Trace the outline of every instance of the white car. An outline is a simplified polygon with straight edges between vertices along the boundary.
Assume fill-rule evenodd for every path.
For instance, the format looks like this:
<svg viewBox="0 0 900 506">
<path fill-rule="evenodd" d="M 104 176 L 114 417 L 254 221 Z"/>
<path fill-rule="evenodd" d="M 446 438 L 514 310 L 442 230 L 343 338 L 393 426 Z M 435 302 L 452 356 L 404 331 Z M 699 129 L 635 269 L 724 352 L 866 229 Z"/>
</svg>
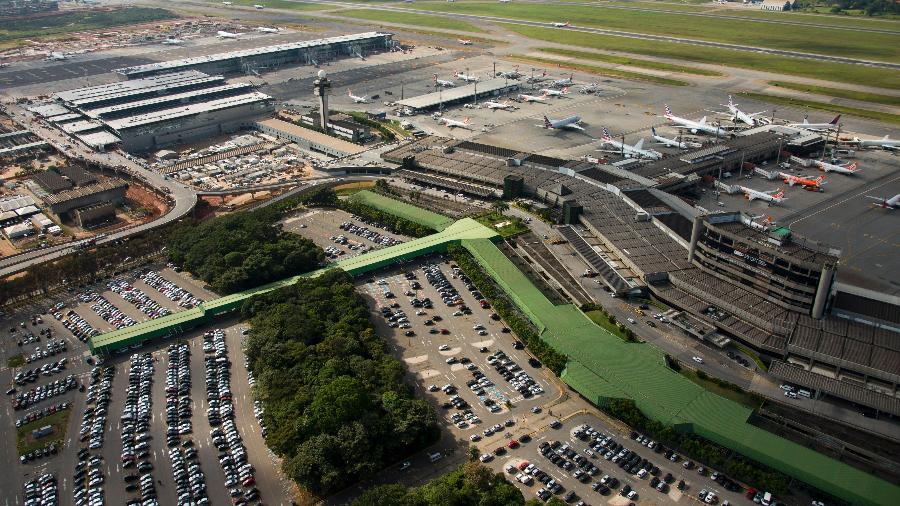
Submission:
<svg viewBox="0 0 900 506">
<path fill-rule="evenodd" d="M 444 344 L 439 346 L 439 351 L 447 351 L 451 348 L 448 345 Z"/>
<path fill-rule="evenodd" d="M 698 356 L 694 356 L 693 358 L 692 356 L 692 360 L 699 364 L 703 364 L 704 362 L 702 358 Z"/>
<path fill-rule="evenodd" d="M 486 453 L 480 456 L 479 459 L 482 463 L 486 463 L 491 461 L 494 457 L 490 454 Z"/>
</svg>

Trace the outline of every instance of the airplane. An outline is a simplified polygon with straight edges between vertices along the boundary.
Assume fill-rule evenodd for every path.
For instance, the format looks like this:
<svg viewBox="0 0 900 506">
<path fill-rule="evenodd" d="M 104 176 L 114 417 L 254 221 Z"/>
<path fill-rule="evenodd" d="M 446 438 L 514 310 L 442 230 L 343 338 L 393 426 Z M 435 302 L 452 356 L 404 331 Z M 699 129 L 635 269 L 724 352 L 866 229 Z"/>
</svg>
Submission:
<svg viewBox="0 0 900 506">
<path fill-rule="evenodd" d="M 440 117 L 437 121 L 442 124 L 450 128 L 460 128 L 467 129 L 471 130 L 470 123 L 470 119 L 471 118 L 467 117 L 462 121 L 450 119 L 451 118 Z"/>
<path fill-rule="evenodd" d="M 510 79 L 518 79 L 524 76 L 518 70 L 518 65 L 511 71 L 502 71 L 497 73 L 497 77 L 502 77 Z"/>
<path fill-rule="evenodd" d="M 225 6 L 231 6 L 232 4 L 232 2 L 228 1 L 224 1 L 221 3 Z"/>
<path fill-rule="evenodd" d="M 184 41 L 180 39 L 174 38 L 168 38 L 161 43 L 164 45 L 179 45 L 183 43 L 184 43 Z"/>
<path fill-rule="evenodd" d="M 675 116 L 668 105 L 665 105 L 665 113 L 664 117 L 671 122 L 676 124 L 676 128 L 687 129 L 693 133 L 701 132 L 713 135 L 719 137 L 723 137 L 727 135 L 725 131 L 718 126 L 714 126 L 706 122 L 706 115 L 698 121 L 691 120 Z"/>
<path fill-rule="evenodd" d="M 858 163 L 855 162 L 848 165 L 841 165 L 824 162 L 824 161 L 817 160 L 813 162 L 816 167 L 825 172 L 836 172 L 844 174 L 852 175 L 862 169 L 857 169 Z"/>
<path fill-rule="evenodd" d="M 556 97 L 561 97 L 569 93 L 569 88 L 565 86 L 562 90 L 558 90 L 546 88 L 540 90 L 544 95 Z"/>
<path fill-rule="evenodd" d="M 218 38 L 229 39 L 235 39 L 239 38 L 240 34 L 236 33 L 233 33 L 225 31 L 219 31 L 217 32 L 217 36 Z"/>
<path fill-rule="evenodd" d="M 664 137 L 657 134 L 655 127 L 651 127 L 652 137 L 658 144 L 662 144 L 668 147 L 673 147 L 686 150 L 687 149 L 696 149 L 702 147 L 701 143 L 686 141 L 680 141 Z"/>
<path fill-rule="evenodd" d="M 533 76 L 526 79 L 526 82 L 530 84 L 533 83 L 539 83 L 548 80 L 547 76 L 546 71 L 543 71 L 541 75 L 536 77 Z"/>
<path fill-rule="evenodd" d="M 799 128 L 814 131 L 822 131 L 833 130 L 838 127 L 838 122 L 841 116 L 839 113 L 830 123 L 809 123 L 807 118 L 805 117 L 802 123 L 789 123 L 787 126 L 795 128 Z"/>
<path fill-rule="evenodd" d="M 44 61 L 58 61 L 67 60 L 68 56 L 64 53 L 60 52 L 51 52 Z"/>
<path fill-rule="evenodd" d="M 457 85 L 453 82 L 448 80 L 444 80 L 438 79 L 438 78 L 437 74 L 433 74 L 434 78 L 435 87 L 454 87 Z"/>
<path fill-rule="evenodd" d="M 543 116 L 544 121 L 543 125 L 535 125 L 548 130 L 571 129 L 583 131 L 586 130 L 579 125 L 581 118 L 577 116 L 572 116 L 558 120 L 551 120 L 546 117 L 548 116 Z"/>
<path fill-rule="evenodd" d="M 759 125 L 760 121 L 756 117 L 766 112 L 764 111 L 753 113 L 747 113 L 739 109 L 736 103 L 734 103 L 731 94 L 728 97 L 728 104 L 723 104 L 723 106 L 728 108 L 732 121 L 735 122 L 739 121 L 746 124 L 751 127 Z"/>
<path fill-rule="evenodd" d="M 484 107 L 489 109 L 493 111 L 498 109 L 503 110 L 512 110 L 513 106 L 507 102 L 501 102 L 487 101 L 480 104 Z"/>
<path fill-rule="evenodd" d="M 573 76 L 570 75 L 570 77 L 556 80 L 553 81 L 552 85 L 555 87 L 566 87 L 570 86 L 574 84 L 573 80 Z"/>
<path fill-rule="evenodd" d="M 553 26 L 558 28 L 569 27 L 571 26 L 569 21 L 566 22 L 556 22 L 552 23 Z"/>
<path fill-rule="evenodd" d="M 779 203 L 787 199 L 785 198 L 783 189 L 768 191 L 760 191 L 742 186 L 738 186 L 744 193 L 746 199 L 752 202 L 753 200 L 758 199 L 772 203 Z"/>
<path fill-rule="evenodd" d="M 656 160 L 661 158 L 662 154 L 653 150 L 646 150 L 642 148 L 644 139 L 640 139 L 636 144 L 632 145 L 613 139 L 607 129 L 604 126 L 601 139 L 603 145 L 612 145 L 617 150 L 597 150 L 600 151 L 606 151 L 616 153 L 622 153 L 627 157 L 646 158 Z"/>
<path fill-rule="evenodd" d="M 511 0 L 499 0 L 500 3 L 510 3 Z"/>
<path fill-rule="evenodd" d="M 458 39 L 458 43 L 462 44 L 463 45 L 472 45 L 472 41 L 470 40 L 462 39 Z"/>
<path fill-rule="evenodd" d="M 778 176 L 782 178 L 784 182 L 792 186 L 798 184 L 807 189 L 811 189 L 815 190 L 819 189 L 824 182 L 825 176 L 823 175 L 816 178 L 815 179 L 808 177 L 797 176 L 783 172 L 779 172 Z"/>
<path fill-rule="evenodd" d="M 546 94 L 539 96 L 530 95 L 526 94 L 518 94 L 518 98 L 526 102 L 546 102 L 548 97 Z"/>
<path fill-rule="evenodd" d="M 10 66 L 10 63 L 0 63 L 0 68 L 5 68 Z"/>
<path fill-rule="evenodd" d="M 258 27 L 257 26 L 256 31 L 264 33 L 279 33 L 280 31 L 281 30 L 276 27 Z"/>
<path fill-rule="evenodd" d="M 878 200 L 879 202 L 878 206 L 887 209 L 891 209 L 891 210 L 900 208 L 900 194 L 895 195 L 895 196 L 888 199 L 887 198 L 871 196 L 867 195 L 866 197 L 871 199 Z"/>
<path fill-rule="evenodd" d="M 853 141 L 859 148 L 867 147 L 880 147 L 883 149 L 892 151 L 900 149 L 900 140 L 896 140 L 890 139 L 888 135 L 885 135 L 881 140 L 861 140 L 856 136 Z"/>
<path fill-rule="evenodd" d="M 352 91 L 348 90 L 348 96 L 352 99 L 354 103 L 361 103 L 365 104 L 370 102 L 366 96 L 356 96 L 352 94 Z"/>
<path fill-rule="evenodd" d="M 264 9 L 265 6 L 260 4 L 254 4 L 254 8 L 260 10 Z"/>
<path fill-rule="evenodd" d="M 597 83 L 591 83 L 584 85 L 579 89 L 579 93 L 585 94 L 589 94 L 593 93 L 598 92 L 600 87 Z"/>
<path fill-rule="evenodd" d="M 455 73 L 455 77 L 461 80 L 468 82 L 475 82 L 479 81 L 479 77 L 470 75 L 460 72 Z"/>
</svg>

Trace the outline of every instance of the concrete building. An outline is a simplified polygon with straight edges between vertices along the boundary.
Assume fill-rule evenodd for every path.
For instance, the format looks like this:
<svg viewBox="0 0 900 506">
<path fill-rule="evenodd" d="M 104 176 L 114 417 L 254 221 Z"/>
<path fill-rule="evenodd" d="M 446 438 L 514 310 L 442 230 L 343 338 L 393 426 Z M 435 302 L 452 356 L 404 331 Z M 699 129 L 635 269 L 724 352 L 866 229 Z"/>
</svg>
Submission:
<svg viewBox="0 0 900 506">
<path fill-rule="evenodd" d="M 491 79 L 485 81 L 447 89 L 441 89 L 432 93 L 397 101 L 398 105 L 409 109 L 415 113 L 433 110 L 443 106 L 448 106 L 476 102 L 481 99 L 495 97 L 505 93 L 516 91 L 520 88 L 520 82 L 503 79 Z"/>
<path fill-rule="evenodd" d="M 111 202 L 104 202 L 102 203 L 94 204 L 76 209 L 72 212 L 75 223 L 80 227 L 84 228 L 88 228 L 98 223 L 108 221 L 115 218 L 115 204 Z"/>
<path fill-rule="evenodd" d="M 759 3 L 761 10 L 774 11 L 792 11 L 795 7 L 795 0 L 764 0 Z"/>
<path fill-rule="evenodd" d="M 123 202 L 128 185 L 125 181 L 115 178 L 111 178 L 105 181 L 92 185 L 78 188 L 44 197 L 44 202 L 52 213 L 60 217 L 66 216 L 73 210 L 95 204 L 108 202 L 118 204 Z"/>
<path fill-rule="evenodd" d="M 362 56 L 386 50 L 394 46 L 391 33 L 365 32 L 360 33 L 320 39 L 309 40 L 242 50 L 116 69 L 115 72 L 128 79 L 139 79 L 154 75 L 191 70 L 214 74 L 224 74 L 235 73 L 256 74 L 267 69 L 298 64 L 316 64 L 344 57 Z"/>
<path fill-rule="evenodd" d="M 299 145 L 304 149 L 322 153 L 337 158 L 353 155 L 366 151 L 365 147 L 342 140 L 311 129 L 302 127 L 279 119 L 271 119 L 256 122 L 254 126 L 258 130 L 281 139 L 286 139 Z"/>
</svg>

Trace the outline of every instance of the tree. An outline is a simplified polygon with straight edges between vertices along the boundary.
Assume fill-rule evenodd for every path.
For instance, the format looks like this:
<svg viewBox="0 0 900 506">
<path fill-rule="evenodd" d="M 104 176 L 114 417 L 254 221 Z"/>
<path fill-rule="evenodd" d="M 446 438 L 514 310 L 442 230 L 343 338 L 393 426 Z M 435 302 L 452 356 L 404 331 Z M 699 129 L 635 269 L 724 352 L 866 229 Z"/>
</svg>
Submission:
<svg viewBox="0 0 900 506">
<path fill-rule="evenodd" d="M 505 202 L 501 200 L 497 200 L 491 203 L 491 207 L 493 210 L 501 214 L 505 213 L 509 209 L 509 205 Z"/>
</svg>

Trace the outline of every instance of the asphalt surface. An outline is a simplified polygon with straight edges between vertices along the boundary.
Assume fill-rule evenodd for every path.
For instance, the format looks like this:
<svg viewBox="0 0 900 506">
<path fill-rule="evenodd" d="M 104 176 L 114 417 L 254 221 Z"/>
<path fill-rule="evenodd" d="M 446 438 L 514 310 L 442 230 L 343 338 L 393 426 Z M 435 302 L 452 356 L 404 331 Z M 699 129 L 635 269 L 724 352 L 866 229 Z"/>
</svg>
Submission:
<svg viewBox="0 0 900 506">
<path fill-rule="evenodd" d="M 11 88 L 52 82 L 75 78 L 81 78 L 109 72 L 117 68 L 149 63 L 155 61 L 148 58 L 132 56 L 121 56 L 102 58 L 86 59 L 81 55 L 71 57 L 66 61 L 16 63 L 14 67 L 0 70 L 0 87 Z"/>
</svg>

